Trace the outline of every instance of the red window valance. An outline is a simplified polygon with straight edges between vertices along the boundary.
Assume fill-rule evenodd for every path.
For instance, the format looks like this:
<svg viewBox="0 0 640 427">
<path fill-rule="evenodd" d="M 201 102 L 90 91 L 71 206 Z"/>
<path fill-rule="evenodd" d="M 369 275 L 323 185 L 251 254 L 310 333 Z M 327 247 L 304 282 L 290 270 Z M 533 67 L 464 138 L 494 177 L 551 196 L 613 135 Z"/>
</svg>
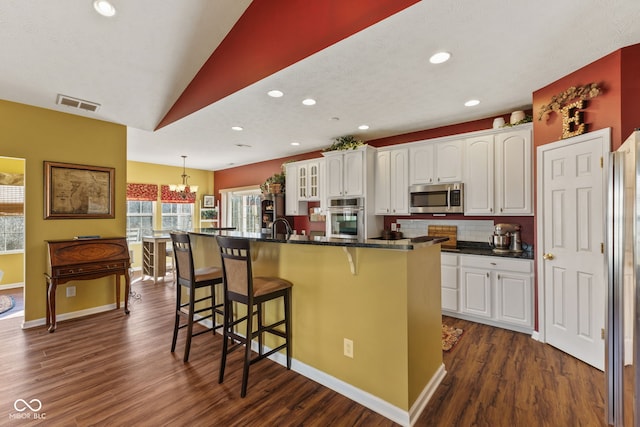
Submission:
<svg viewBox="0 0 640 427">
<path fill-rule="evenodd" d="M 196 197 L 196 193 L 183 193 L 176 191 L 171 191 L 168 185 L 161 185 L 161 201 L 164 203 L 195 203 Z"/>
<path fill-rule="evenodd" d="M 158 185 L 154 184 L 145 184 L 127 183 L 127 200 L 136 201 L 157 201 L 158 195 Z"/>
</svg>

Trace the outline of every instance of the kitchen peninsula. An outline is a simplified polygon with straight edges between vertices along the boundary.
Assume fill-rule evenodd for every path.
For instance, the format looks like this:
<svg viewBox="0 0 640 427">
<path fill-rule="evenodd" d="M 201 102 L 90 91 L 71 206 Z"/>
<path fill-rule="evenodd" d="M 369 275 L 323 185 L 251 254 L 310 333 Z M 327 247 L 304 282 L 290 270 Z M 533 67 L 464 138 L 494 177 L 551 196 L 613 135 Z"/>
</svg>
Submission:
<svg viewBox="0 0 640 427">
<path fill-rule="evenodd" d="M 277 275 L 293 282 L 292 324 L 293 370 L 337 391 L 402 425 L 408 425 L 417 417 L 445 374 L 441 346 L 440 244 L 445 238 L 422 238 L 393 241 L 372 239 L 356 242 L 344 240 L 298 236 L 288 239 L 275 239 L 263 234 L 220 231 L 202 229 L 191 233 L 197 263 L 220 265 L 219 252 L 214 237 L 218 233 L 251 239 L 254 275 Z M 265 310 L 272 313 L 282 308 L 274 305 Z M 352 351 L 352 357 L 346 356 L 348 346 Z"/>
</svg>

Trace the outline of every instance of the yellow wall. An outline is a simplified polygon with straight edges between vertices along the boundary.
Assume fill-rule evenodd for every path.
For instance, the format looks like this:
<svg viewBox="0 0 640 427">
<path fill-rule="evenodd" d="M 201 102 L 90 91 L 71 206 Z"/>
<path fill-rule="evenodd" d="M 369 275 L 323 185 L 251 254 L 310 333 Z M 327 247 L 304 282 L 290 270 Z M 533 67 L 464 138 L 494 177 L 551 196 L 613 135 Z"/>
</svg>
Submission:
<svg viewBox="0 0 640 427">
<path fill-rule="evenodd" d="M 127 183 L 134 183 L 162 185 L 180 184 L 183 171 L 183 167 L 177 167 L 132 161 L 127 161 Z M 210 171 L 186 168 L 186 173 L 189 177 L 188 182 L 191 185 L 198 185 L 198 189 L 196 207 L 194 210 L 194 227 L 198 227 L 199 209 L 203 195 L 209 195 L 213 194 L 214 173 Z M 130 248 L 134 253 L 132 266 L 135 268 L 141 266 L 142 255 L 141 254 L 141 243 L 131 244 Z M 158 230 L 162 228 L 160 212 L 156 212 L 154 220 L 154 229 Z M 181 160 L 178 155 L 176 159 Z"/>
<path fill-rule="evenodd" d="M 0 286 L 6 285 L 19 284 L 24 283 L 24 253 L 13 253 L 0 255 L 0 268 L 3 272 L 3 276 L 0 282 Z M 23 159 L 0 157 L 0 172 L 16 174 L 24 174 L 25 162 Z"/>
<path fill-rule="evenodd" d="M 0 156 L 12 157 L 25 159 L 25 313 L 25 322 L 45 319 L 45 283 L 43 274 L 46 270 L 46 240 L 64 239 L 79 235 L 124 236 L 126 223 L 126 127 L 116 124 L 0 100 L 0 115 L 2 122 L 0 133 Z M 115 219 L 61 220 L 44 220 L 43 192 L 44 188 L 43 161 L 52 161 L 109 167 L 115 167 Z M 92 281 L 72 282 L 68 285 L 77 285 L 77 297 L 64 298 L 64 285 L 58 291 L 58 313 L 71 312 L 114 303 L 113 288 L 113 277 Z"/>
</svg>

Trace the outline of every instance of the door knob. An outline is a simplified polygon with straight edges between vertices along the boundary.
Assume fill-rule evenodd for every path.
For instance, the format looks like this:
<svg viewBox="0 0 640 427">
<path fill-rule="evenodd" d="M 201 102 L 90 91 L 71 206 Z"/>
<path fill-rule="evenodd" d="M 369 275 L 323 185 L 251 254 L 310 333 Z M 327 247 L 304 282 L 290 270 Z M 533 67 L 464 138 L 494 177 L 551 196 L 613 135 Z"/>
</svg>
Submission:
<svg viewBox="0 0 640 427">
<path fill-rule="evenodd" d="M 546 253 L 543 255 L 543 259 L 546 260 L 552 260 L 554 259 L 554 255 L 550 253 Z"/>
</svg>

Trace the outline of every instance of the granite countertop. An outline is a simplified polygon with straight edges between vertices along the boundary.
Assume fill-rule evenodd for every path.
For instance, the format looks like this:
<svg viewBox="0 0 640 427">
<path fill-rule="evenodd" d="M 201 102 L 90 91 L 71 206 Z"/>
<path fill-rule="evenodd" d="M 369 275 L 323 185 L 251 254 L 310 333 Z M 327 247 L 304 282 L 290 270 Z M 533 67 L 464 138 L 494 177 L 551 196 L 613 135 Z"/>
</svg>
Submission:
<svg viewBox="0 0 640 427">
<path fill-rule="evenodd" d="M 385 240 L 378 238 L 360 240 L 340 239 L 317 236 L 312 237 L 304 235 L 292 235 L 287 239 L 285 235 L 280 234 L 274 239 L 270 233 L 227 231 L 216 229 L 201 228 L 192 230 L 191 233 L 196 235 L 211 236 L 221 235 L 225 236 L 246 238 L 252 241 L 281 243 L 296 244 L 306 244 L 324 246 L 334 246 L 387 249 L 406 250 L 412 250 L 424 246 L 438 244 L 448 240 L 447 238 L 428 236 L 422 236 L 411 238 L 392 240 Z"/>
<path fill-rule="evenodd" d="M 534 255 L 532 249 L 525 250 L 521 252 L 494 252 L 490 245 L 487 243 L 482 242 L 458 241 L 457 248 L 449 248 L 443 247 L 442 252 L 465 254 L 487 256 L 493 256 L 510 258 L 532 260 L 534 259 Z"/>
</svg>

